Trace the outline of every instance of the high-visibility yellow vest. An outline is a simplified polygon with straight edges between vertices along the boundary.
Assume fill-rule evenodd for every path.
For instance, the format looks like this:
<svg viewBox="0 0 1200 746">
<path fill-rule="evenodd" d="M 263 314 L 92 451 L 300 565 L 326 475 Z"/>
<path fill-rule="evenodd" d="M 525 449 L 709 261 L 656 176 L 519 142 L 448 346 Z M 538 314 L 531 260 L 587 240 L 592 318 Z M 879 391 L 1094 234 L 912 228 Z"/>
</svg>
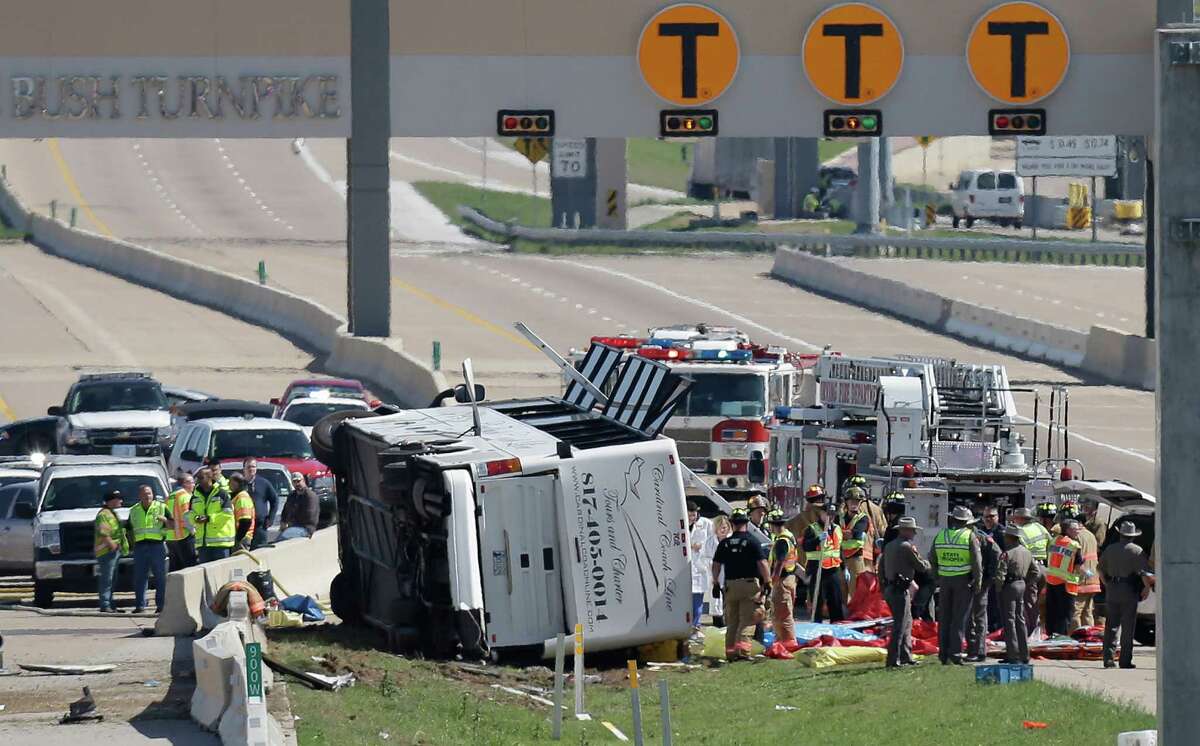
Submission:
<svg viewBox="0 0 1200 746">
<path fill-rule="evenodd" d="M 842 533 L 840 527 L 834 524 L 829 532 L 826 539 L 822 541 L 818 550 L 806 552 L 806 561 L 820 561 L 822 568 L 827 570 L 842 566 L 841 555 Z M 809 528 L 818 538 L 824 530 L 818 523 L 812 523 Z"/>
<path fill-rule="evenodd" d="M 250 526 L 247 535 L 253 535 L 256 522 L 255 510 L 253 500 L 247 491 L 243 490 L 234 497 L 232 502 L 235 525 L 243 520 L 250 520 Z"/>
<path fill-rule="evenodd" d="M 198 487 L 195 492 L 191 504 L 191 511 L 194 516 L 204 515 L 208 518 L 208 522 L 197 524 L 196 531 L 196 547 L 201 548 L 228 548 L 233 547 L 236 527 L 231 504 L 223 499 L 229 495 L 214 483 L 208 495 L 203 494 Z"/>
<path fill-rule="evenodd" d="M 933 547 L 938 567 L 938 575 L 944 577 L 962 576 L 969 574 L 971 570 L 970 541 L 973 531 L 967 527 L 954 529 L 948 528 L 942 530 L 936 535 Z"/>
<path fill-rule="evenodd" d="M 94 557 L 99 558 L 104 556 L 115 550 L 110 547 L 105 539 L 111 539 L 117 543 L 119 555 L 128 554 L 129 550 L 127 537 L 121 527 L 120 522 L 114 511 L 108 508 L 102 508 L 95 519 L 94 528 Z"/>
<path fill-rule="evenodd" d="M 1051 538 L 1049 533 L 1045 527 L 1036 521 L 1030 521 L 1020 527 L 1022 543 L 1029 549 L 1034 558 L 1043 563 L 1047 562 L 1047 552 Z"/>
<path fill-rule="evenodd" d="M 769 557 L 769 561 L 773 569 L 776 561 L 782 561 L 782 571 L 785 573 L 794 573 L 797 565 L 798 555 L 795 539 L 793 534 L 785 528 L 784 528 L 772 537 L 772 544 Z M 787 542 L 787 552 L 782 558 L 777 555 L 776 550 L 776 542 L 781 539 Z"/>
<path fill-rule="evenodd" d="M 140 502 L 130 509 L 129 522 L 133 543 L 144 541 L 163 541 L 165 537 L 165 528 L 159 519 L 166 514 L 165 504 L 154 499 L 148 508 L 144 508 Z"/>
<path fill-rule="evenodd" d="M 1077 593 L 1079 579 L 1075 565 L 1076 554 L 1080 549 L 1080 544 L 1066 535 L 1061 535 L 1048 550 L 1048 557 L 1046 582 L 1050 585 L 1059 585 L 1066 584 L 1068 593 L 1073 594 Z"/>
<path fill-rule="evenodd" d="M 191 504 L 192 494 L 181 488 L 177 490 L 168 497 L 166 503 L 167 511 L 171 516 L 174 522 L 173 528 L 169 532 L 166 538 L 172 541 L 183 540 L 192 534 L 191 519 Z"/>
</svg>

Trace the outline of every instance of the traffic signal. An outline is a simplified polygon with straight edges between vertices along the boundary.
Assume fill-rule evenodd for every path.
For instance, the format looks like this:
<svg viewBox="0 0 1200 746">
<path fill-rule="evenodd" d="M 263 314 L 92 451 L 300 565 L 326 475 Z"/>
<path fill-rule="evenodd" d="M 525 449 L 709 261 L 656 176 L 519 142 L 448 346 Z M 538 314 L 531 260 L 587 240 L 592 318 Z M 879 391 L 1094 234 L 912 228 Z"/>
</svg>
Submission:
<svg viewBox="0 0 1200 746">
<path fill-rule="evenodd" d="M 718 132 L 718 112 L 714 109 L 699 109 L 695 110 L 664 110 L 660 112 L 660 137 L 699 137 L 716 136 Z"/>
<path fill-rule="evenodd" d="M 1046 131 L 1046 113 L 1044 109 L 1005 109 L 1005 110 L 989 110 L 988 130 L 990 135 L 1044 135 Z"/>
<path fill-rule="evenodd" d="M 879 137 L 882 133 L 882 115 L 880 110 L 825 110 L 824 115 L 824 136 L 829 137 Z"/>
<path fill-rule="evenodd" d="M 497 127 L 498 135 L 502 137 L 546 137 L 554 135 L 555 127 L 554 110 L 500 110 L 497 115 Z"/>
</svg>

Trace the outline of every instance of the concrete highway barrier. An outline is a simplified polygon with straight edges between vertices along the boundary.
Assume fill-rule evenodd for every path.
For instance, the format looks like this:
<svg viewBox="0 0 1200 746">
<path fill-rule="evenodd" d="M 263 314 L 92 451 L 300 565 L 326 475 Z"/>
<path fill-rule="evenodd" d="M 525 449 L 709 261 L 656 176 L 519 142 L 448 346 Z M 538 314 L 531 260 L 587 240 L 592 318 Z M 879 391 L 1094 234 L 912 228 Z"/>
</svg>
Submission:
<svg viewBox="0 0 1200 746">
<path fill-rule="evenodd" d="M 869 308 L 992 348 L 1074 369 L 1118 385 L 1152 390 L 1155 386 L 1156 350 L 1154 341 L 1105 327 L 1094 326 L 1085 332 L 967 302 L 905 285 L 897 281 L 853 269 L 835 260 L 788 248 L 776 250 L 772 275 L 816 293 Z"/>
<path fill-rule="evenodd" d="M 537 242 L 570 245 L 610 245 L 656 247 L 732 248 L 765 251 L 783 247 L 798 248 L 829 256 L 916 258 L 951 260 L 1028 262 L 1068 264 L 1096 264 L 1104 266 L 1144 266 L 1145 247 L 1136 243 L 1090 243 L 1067 241 L 1000 240 L 966 234 L 961 238 L 884 235 L 875 236 L 729 231 L 672 231 L 534 228 L 496 221 L 469 207 L 459 206 L 458 211 L 463 219 L 488 232 L 506 240 L 521 239 Z"/>
<path fill-rule="evenodd" d="M 280 333 L 309 350 L 329 356 L 329 373 L 365 380 L 383 397 L 405 406 L 425 406 L 439 392 L 448 387 L 443 375 L 404 351 L 398 339 L 354 337 L 348 333 L 345 319 L 322 305 L 304 297 L 132 243 L 84 231 L 27 210 L 9 184 L 0 184 L 0 212 L 11 225 L 25 227 L 35 244 L 50 253 L 130 281 L 215 310 Z"/>
<path fill-rule="evenodd" d="M 269 569 L 276 582 L 277 594 L 304 594 L 328 601 L 330 585 L 339 568 L 336 526 L 319 530 L 310 540 L 296 539 L 253 551 L 253 558 L 240 554 L 226 559 L 173 572 L 168 574 L 164 609 L 156 621 L 155 634 L 161 636 L 190 636 L 203 629 L 212 628 L 220 619 L 208 608 L 212 598 L 223 585 L 238 577 L 243 578 L 256 569 Z"/>
</svg>

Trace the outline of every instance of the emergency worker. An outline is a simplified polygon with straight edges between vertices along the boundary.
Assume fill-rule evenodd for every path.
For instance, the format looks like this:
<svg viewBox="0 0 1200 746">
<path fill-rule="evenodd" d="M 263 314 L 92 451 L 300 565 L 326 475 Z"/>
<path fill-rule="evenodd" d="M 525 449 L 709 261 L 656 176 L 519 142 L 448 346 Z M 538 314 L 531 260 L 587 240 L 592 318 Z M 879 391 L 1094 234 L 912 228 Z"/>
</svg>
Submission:
<svg viewBox="0 0 1200 746">
<path fill-rule="evenodd" d="M 776 641 L 782 643 L 789 653 L 799 648 L 796 642 L 793 612 L 796 598 L 797 584 L 796 572 L 798 564 L 798 548 L 795 538 L 785 526 L 786 519 L 782 510 L 776 509 L 768 513 L 767 520 L 772 530 L 772 545 L 769 556 L 772 618 Z"/>
<path fill-rule="evenodd" d="M 1100 558 L 1098 567 L 1104 586 L 1107 610 L 1104 634 L 1104 668 L 1115 667 L 1116 639 L 1117 628 L 1120 628 L 1119 664 L 1122 669 L 1132 669 L 1136 667 L 1132 660 L 1133 637 L 1136 626 L 1138 602 L 1146 598 L 1149 592 L 1149 565 L 1142 547 L 1132 540 L 1142 533 L 1131 521 L 1122 521 L 1115 527 L 1120 540 L 1106 548 Z"/>
<path fill-rule="evenodd" d="M 970 509 L 960 505 L 948 514 L 948 528 L 943 529 L 936 535 L 929 557 L 934 572 L 938 578 L 939 600 L 937 606 L 939 645 L 939 659 L 943 665 L 963 665 L 964 622 L 973 597 L 980 589 L 982 582 L 982 563 L 979 542 L 971 528 L 975 521 Z"/>
<path fill-rule="evenodd" d="M 105 494 L 101 507 L 94 521 L 94 555 L 96 559 L 99 605 L 99 611 L 107 613 L 116 613 L 112 596 L 120 557 L 129 554 L 128 538 L 115 511 L 122 506 L 122 496 L 119 490 L 113 490 Z"/>
<path fill-rule="evenodd" d="M 747 507 L 751 523 L 765 534 L 769 535 L 770 531 L 765 521 L 767 513 L 769 509 L 769 503 L 763 494 L 755 492 L 748 498 Z"/>
<path fill-rule="evenodd" d="M 154 575 L 156 613 L 160 613 L 163 607 L 168 563 L 165 544 L 165 535 L 171 530 L 173 522 L 167 513 L 165 503 L 156 500 L 151 486 L 143 485 L 139 488 L 139 502 L 130 509 L 128 520 L 128 531 L 133 548 L 134 570 L 135 614 L 146 611 L 146 596 L 149 578 Z"/>
<path fill-rule="evenodd" d="M 735 532 L 719 544 L 713 558 L 712 574 L 715 579 L 724 571 L 724 589 L 714 585 L 713 596 L 724 596 L 726 624 L 726 656 L 729 661 L 750 659 L 751 653 L 751 639 L 756 622 L 756 616 L 760 617 L 766 589 L 771 585 L 766 551 L 748 534 L 749 516 L 745 509 L 733 509 L 731 519 Z"/>
<path fill-rule="evenodd" d="M 886 667 L 911 666 L 920 665 L 913 659 L 911 646 L 912 618 L 911 604 L 913 583 L 920 572 L 929 572 L 930 566 L 913 543 L 917 532 L 923 529 L 917 525 L 915 518 L 905 516 L 898 518 L 896 525 L 896 538 L 885 545 L 880 562 L 880 576 L 884 585 L 883 596 L 891 611 L 893 619 L 892 633 L 888 643 Z"/>
<path fill-rule="evenodd" d="M 1074 614 L 1074 601 L 1078 590 L 1083 561 L 1082 547 L 1076 539 L 1083 527 L 1073 519 L 1064 519 L 1061 524 L 1062 533 L 1048 549 L 1048 563 L 1046 569 L 1046 612 L 1047 630 L 1050 634 L 1065 635 L 1069 634 Z"/>
<path fill-rule="evenodd" d="M 807 213 L 807 217 L 812 217 L 818 212 L 820 205 L 819 189 L 813 186 L 805 196 L 802 203 L 802 210 Z"/>
<path fill-rule="evenodd" d="M 1093 500 L 1083 500 L 1081 504 L 1084 531 L 1080 534 L 1080 541 L 1084 554 L 1084 567 L 1095 571 L 1095 575 L 1081 583 L 1080 589 L 1076 601 L 1076 617 L 1074 621 L 1075 628 L 1097 626 L 1104 627 L 1104 615 L 1099 611 L 1094 602 L 1095 596 L 1101 589 L 1098 567 L 1099 547 L 1103 546 L 1107 533 L 1107 527 L 1097 514 L 1099 504 Z"/>
<path fill-rule="evenodd" d="M 818 519 L 819 511 L 818 504 L 826 501 L 827 497 L 824 488 L 819 484 L 812 484 L 805 490 L 805 508 L 798 514 L 788 521 L 786 526 L 791 533 L 796 536 L 802 536 L 808 527 Z"/>
<path fill-rule="evenodd" d="M 214 481 L 211 468 L 203 468 L 196 474 L 196 486 L 191 504 L 191 511 L 195 528 L 195 539 L 199 564 L 227 558 L 234 544 L 235 528 L 232 504 L 228 491 L 223 489 Z"/>
<path fill-rule="evenodd" d="M 1031 584 L 1027 583 L 1025 590 L 1026 627 L 1031 636 L 1038 625 L 1038 600 L 1045 583 L 1044 570 L 1047 558 L 1048 547 L 1052 539 L 1048 530 L 1040 523 L 1034 520 L 1032 512 L 1028 508 L 1020 507 L 1009 512 L 1009 521 L 1020 529 L 1023 544 L 1031 553 L 1038 565 L 1040 571 L 1038 581 Z"/>
<path fill-rule="evenodd" d="M 845 613 L 839 577 L 842 565 L 841 546 L 843 538 L 841 529 L 832 518 L 832 508 L 825 502 L 814 503 L 818 510 L 817 519 L 805 529 L 802 544 L 805 555 L 813 621 L 821 621 L 840 622 L 844 619 Z M 822 601 L 827 608 L 827 615 L 822 614 Z"/>
<path fill-rule="evenodd" d="M 241 472 L 236 472 L 229 477 L 229 481 L 235 527 L 234 546 L 243 549 L 249 549 L 252 543 L 255 530 L 256 516 L 254 500 L 246 489 L 246 479 Z"/>
<path fill-rule="evenodd" d="M 842 532 L 842 564 L 848 574 L 848 591 L 846 595 L 847 600 L 852 599 L 856 589 L 858 576 L 866 572 L 874 570 L 874 533 L 871 521 L 865 507 L 866 495 L 860 487 L 850 487 L 845 491 L 844 508 L 839 522 Z"/>
<path fill-rule="evenodd" d="M 1010 525 L 1004 529 L 1005 549 L 994 582 L 998 591 L 1006 648 L 1005 663 L 1029 663 L 1028 632 L 1026 625 L 1025 598 L 1027 585 L 1036 585 L 1040 572 L 1036 561 L 1023 543 L 1023 535 L 1020 527 Z"/>
<path fill-rule="evenodd" d="M 1058 509 L 1057 505 L 1051 501 L 1045 501 L 1037 505 L 1036 512 L 1037 521 L 1050 533 L 1055 534 L 1051 530 L 1056 524 L 1056 520 Z"/>
<path fill-rule="evenodd" d="M 229 493 L 230 490 L 228 479 L 222 471 L 219 459 L 214 457 L 208 459 L 207 465 L 214 481 L 219 487 Z"/>
<path fill-rule="evenodd" d="M 871 519 L 871 529 L 876 536 L 881 535 L 887 525 L 887 521 L 881 506 L 872 496 L 869 481 L 861 475 L 856 474 L 848 478 L 843 489 L 843 493 L 851 487 L 857 487 L 863 491 L 863 506 Z"/>
<path fill-rule="evenodd" d="M 984 662 L 987 656 L 987 638 L 989 631 L 988 604 L 989 591 L 993 589 L 1001 555 L 1001 549 L 994 539 L 992 533 L 977 524 L 974 529 L 980 548 L 982 572 L 982 583 L 971 599 L 967 620 L 967 655 L 965 660 L 969 662 Z"/>
<path fill-rule="evenodd" d="M 194 566 L 196 562 L 193 529 L 191 521 L 191 502 L 196 482 L 191 474 L 182 473 L 178 480 L 178 487 L 166 499 L 166 509 L 173 521 L 173 526 L 167 537 L 166 544 L 170 567 L 172 571 Z"/>
</svg>

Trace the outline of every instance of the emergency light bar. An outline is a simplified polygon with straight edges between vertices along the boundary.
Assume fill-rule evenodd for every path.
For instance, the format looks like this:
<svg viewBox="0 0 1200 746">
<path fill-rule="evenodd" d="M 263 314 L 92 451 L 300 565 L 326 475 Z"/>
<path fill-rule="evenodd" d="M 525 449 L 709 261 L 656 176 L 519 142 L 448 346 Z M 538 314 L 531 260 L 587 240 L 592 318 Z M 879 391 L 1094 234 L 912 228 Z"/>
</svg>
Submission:
<svg viewBox="0 0 1200 746">
<path fill-rule="evenodd" d="M 647 340 L 628 336 L 607 337 L 603 336 L 593 336 L 590 341 L 595 344 L 602 344 L 611 347 L 621 349 L 635 349 L 647 344 Z"/>
<path fill-rule="evenodd" d="M 691 358 L 691 354 L 690 350 L 673 347 L 649 346 L 645 346 L 637 350 L 638 355 L 646 359 L 663 361 L 666 360 L 685 360 Z"/>
<path fill-rule="evenodd" d="M 712 361 L 748 362 L 753 359 L 752 353 L 748 350 L 701 349 L 692 351 L 691 359 L 695 360 Z"/>
</svg>

